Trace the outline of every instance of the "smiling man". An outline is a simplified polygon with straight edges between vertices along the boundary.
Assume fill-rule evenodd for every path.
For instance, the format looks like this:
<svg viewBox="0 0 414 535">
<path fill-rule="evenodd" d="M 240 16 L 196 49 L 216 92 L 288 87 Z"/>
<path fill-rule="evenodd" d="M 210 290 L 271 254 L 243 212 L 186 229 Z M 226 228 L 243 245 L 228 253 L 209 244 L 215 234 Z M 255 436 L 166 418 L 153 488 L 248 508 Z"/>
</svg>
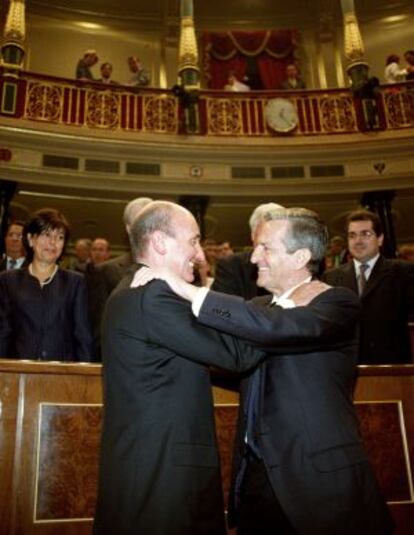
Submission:
<svg viewBox="0 0 414 535">
<path fill-rule="evenodd" d="M 360 323 L 359 356 L 358 360 L 360 364 L 412 363 L 412 357 L 408 319 L 414 310 L 414 264 L 406 261 L 385 258 L 380 251 L 384 238 L 381 222 L 377 215 L 367 210 L 358 210 L 349 214 L 346 223 L 346 229 L 349 251 L 353 258 L 352 262 L 325 273 L 323 277 L 328 284 L 350 288 L 359 295 L 362 307 Z"/>
<path fill-rule="evenodd" d="M 102 347 L 104 386 L 104 414 L 97 509 L 94 528 L 96 534 L 121 535 L 225 535 L 224 509 L 208 366 L 212 365 L 236 371 L 244 371 L 258 363 L 263 354 L 237 342 L 233 338 L 197 324 L 188 303 L 175 295 L 164 282 L 156 280 L 143 288 L 129 288 L 136 265 L 110 296 L 104 313 Z M 136 262 L 153 268 L 166 267 L 182 281 L 193 282 L 195 263 L 204 260 L 198 225 L 190 212 L 173 202 L 153 201 L 141 210 L 131 226 L 130 239 Z"/>
</svg>

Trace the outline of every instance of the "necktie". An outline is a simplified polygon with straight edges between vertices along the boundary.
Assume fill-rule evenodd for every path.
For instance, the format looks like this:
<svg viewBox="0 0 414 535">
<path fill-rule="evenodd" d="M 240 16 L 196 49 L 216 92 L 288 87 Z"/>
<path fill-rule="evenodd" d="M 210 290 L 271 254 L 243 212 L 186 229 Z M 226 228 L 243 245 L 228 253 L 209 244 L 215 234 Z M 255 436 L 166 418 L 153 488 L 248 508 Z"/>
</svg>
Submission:
<svg viewBox="0 0 414 535">
<path fill-rule="evenodd" d="M 9 260 L 9 270 L 11 270 L 15 269 L 17 264 L 17 260 L 12 258 L 12 259 Z"/>
<path fill-rule="evenodd" d="M 358 285 L 358 290 L 359 296 L 361 296 L 364 290 L 367 280 L 366 276 L 366 272 L 369 267 L 369 265 L 365 263 L 362 263 L 359 268 Z"/>
<path fill-rule="evenodd" d="M 246 400 L 246 406 L 245 410 L 246 418 L 246 441 L 250 449 L 256 456 L 259 460 L 261 457 L 260 451 L 257 442 L 257 420 L 259 412 L 261 381 L 261 374 L 264 364 L 260 364 L 254 371 L 250 380 Z M 268 304 L 269 308 L 273 306 L 277 303 L 275 301 Z"/>
</svg>

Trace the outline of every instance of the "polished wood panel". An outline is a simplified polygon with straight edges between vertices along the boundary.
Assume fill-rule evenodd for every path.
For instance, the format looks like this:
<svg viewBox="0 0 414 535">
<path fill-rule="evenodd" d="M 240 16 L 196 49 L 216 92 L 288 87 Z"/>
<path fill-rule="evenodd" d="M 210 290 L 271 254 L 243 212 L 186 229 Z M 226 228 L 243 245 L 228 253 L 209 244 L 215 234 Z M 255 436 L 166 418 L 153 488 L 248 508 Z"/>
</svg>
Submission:
<svg viewBox="0 0 414 535">
<path fill-rule="evenodd" d="M 101 365 L 46 363 L 23 361 L 0 360 L 0 513 L 0 535 L 35 534 L 83 535 L 90 534 L 96 493 L 99 437 L 101 426 Z M 398 527 L 397 535 L 412 535 L 414 531 L 414 497 L 412 480 L 414 452 L 414 366 L 361 366 L 355 392 L 357 411 L 365 444 L 384 493 L 389 501 Z M 213 375 L 213 387 L 217 433 L 222 463 L 223 487 L 227 496 L 230 479 L 232 444 L 235 431 L 238 398 L 236 381 L 231 377 Z"/>
</svg>

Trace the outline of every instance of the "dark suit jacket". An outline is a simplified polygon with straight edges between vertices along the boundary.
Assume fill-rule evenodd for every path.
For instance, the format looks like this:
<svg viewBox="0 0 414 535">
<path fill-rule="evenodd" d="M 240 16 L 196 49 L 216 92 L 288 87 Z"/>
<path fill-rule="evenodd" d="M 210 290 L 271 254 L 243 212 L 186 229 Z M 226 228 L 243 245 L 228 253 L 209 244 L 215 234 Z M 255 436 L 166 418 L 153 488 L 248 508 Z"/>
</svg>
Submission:
<svg viewBox="0 0 414 535">
<path fill-rule="evenodd" d="M 90 317 L 92 325 L 94 344 L 94 360 L 101 361 L 101 327 L 103 311 L 107 300 L 112 292 L 132 266 L 137 266 L 129 252 L 96 266 L 89 265 L 85 274 L 88 286 L 89 304 Z"/>
<path fill-rule="evenodd" d="M 244 338 L 265 349 L 273 358 L 266 359 L 260 366 L 260 386 L 257 443 L 273 489 L 284 511 L 299 535 L 379 535 L 389 533 L 389 513 L 380 494 L 361 441 L 352 399 L 356 359 L 356 327 L 359 311 L 358 298 L 350 290 L 335 288 L 322 293 L 307 306 L 284 310 L 278 306 L 268 307 L 269 298 L 261 298 L 247 303 L 236 297 L 209 292 L 200 312 L 199 322 Z M 229 517 L 232 524 L 237 519 L 235 475 L 238 471 L 245 448 L 246 420 L 246 389 L 250 387 L 251 378 L 242 385 L 234 465 L 234 472 Z"/>
<path fill-rule="evenodd" d="M 90 361 L 92 356 L 92 339 L 87 309 L 87 290 L 83 275 L 73 272 L 59 269 L 51 282 L 42 288 L 36 278 L 30 275 L 27 268 L 6 271 L 0 274 L 0 357 L 70 361 Z"/>
<path fill-rule="evenodd" d="M 360 326 L 359 364 L 412 363 L 412 358 L 408 317 L 414 310 L 414 264 L 399 260 L 390 260 L 380 256 L 374 267 L 361 296 L 362 312 Z M 329 285 L 347 287 L 358 293 L 354 263 L 351 262 L 335 269 L 326 272 L 322 277 Z"/>
<path fill-rule="evenodd" d="M 305 83 L 301 78 L 297 79 L 297 85 L 294 87 L 293 87 L 288 79 L 281 83 L 280 88 L 280 89 L 285 90 L 297 90 L 304 89 L 306 88 L 306 84 Z"/>
<path fill-rule="evenodd" d="M 98 497 L 95 525 L 95 534 L 122 535 L 225 535 L 225 527 L 219 462 L 215 433 L 212 397 L 208 364 L 236 371 L 242 371 L 257 363 L 262 355 L 226 336 L 197 324 L 188 303 L 175 296 L 162 281 L 154 281 L 142 288 L 129 288 L 131 277 L 126 277 L 109 298 L 103 320 L 104 424 L 103 426 Z"/>
<path fill-rule="evenodd" d="M 268 293 L 257 286 L 257 266 L 251 263 L 251 251 L 236 253 L 226 258 L 220 259 L 217 263 L 215 273 L 215 277 L 212 285 L 212 289 L 218 292 L 239 296 L 245 299 L 251 299 L 259 295 L 264 295 Z"/>
<path fill-rule="evenodd" d="M 5 255 L 1 258 L 0 263 L 0 272 L 8 270 L 7 269 L 7 256 Z M 29 262 L 27 259 L 25 259 L 21 267 L 21 268 L 26 267 L 28 266 Z"/>
</svg>

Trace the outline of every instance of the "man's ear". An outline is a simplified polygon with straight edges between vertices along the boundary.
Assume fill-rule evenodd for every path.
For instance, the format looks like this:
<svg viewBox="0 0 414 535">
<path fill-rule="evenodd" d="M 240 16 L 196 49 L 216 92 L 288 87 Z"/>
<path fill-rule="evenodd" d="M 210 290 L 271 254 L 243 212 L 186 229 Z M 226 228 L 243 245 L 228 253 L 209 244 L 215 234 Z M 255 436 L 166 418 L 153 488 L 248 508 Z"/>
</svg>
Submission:
<svg viewBox="0 0 414 535">
<path fill-rule="evenodd" d="M 157 230 L 152 233 L 152 234 L 150 238 L 150 242 L 153 248 L 157 253 L 161 255 L 165 255 L 167 251 L 166 234 L 161 231 Z"/>
<path fill-rule="evenodd" d="M 294 255 L 296 267 L 297 271 L 305 267 L 311 259 L 311 253 L 309 249 L 305 248 L 302 248 L 295 251 Z"/>
</svg>

